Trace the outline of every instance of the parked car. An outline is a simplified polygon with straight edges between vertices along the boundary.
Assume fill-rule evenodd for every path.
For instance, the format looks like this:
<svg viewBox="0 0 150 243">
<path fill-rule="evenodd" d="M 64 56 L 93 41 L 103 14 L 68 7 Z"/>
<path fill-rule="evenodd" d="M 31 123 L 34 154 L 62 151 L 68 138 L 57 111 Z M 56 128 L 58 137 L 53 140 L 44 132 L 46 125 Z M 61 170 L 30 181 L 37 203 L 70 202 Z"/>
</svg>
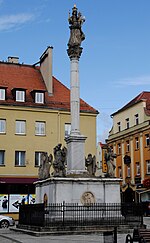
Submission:
<svg viewBox="0 0 150 243">
<path fill-rule="evenodd" d="M 11 217 L 3 215 L 0 215 L 0 227 L 3 228 L 8 228 L 10 226 L 14 226 L 15 224 L 15 220 Z"/>
</svg>

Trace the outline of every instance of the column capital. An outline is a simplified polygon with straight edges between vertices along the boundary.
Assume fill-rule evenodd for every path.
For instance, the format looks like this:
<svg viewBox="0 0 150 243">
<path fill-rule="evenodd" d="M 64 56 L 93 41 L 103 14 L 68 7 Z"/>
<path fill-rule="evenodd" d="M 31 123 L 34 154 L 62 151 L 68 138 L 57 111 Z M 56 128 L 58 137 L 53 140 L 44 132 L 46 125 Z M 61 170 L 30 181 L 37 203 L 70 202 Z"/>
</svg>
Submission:
<svg viewBox="0 0 150 243">
<path fill-rule="evenodd" d="M 80 56 L 81 56 L 82 50 L 84 48 L 77 46 L 73 46 L 75 47 L 69 47 L 67 50 L 68 55 L 70 59 L 70 60 L 75 59 L 79 60 Z"/>
</svg>

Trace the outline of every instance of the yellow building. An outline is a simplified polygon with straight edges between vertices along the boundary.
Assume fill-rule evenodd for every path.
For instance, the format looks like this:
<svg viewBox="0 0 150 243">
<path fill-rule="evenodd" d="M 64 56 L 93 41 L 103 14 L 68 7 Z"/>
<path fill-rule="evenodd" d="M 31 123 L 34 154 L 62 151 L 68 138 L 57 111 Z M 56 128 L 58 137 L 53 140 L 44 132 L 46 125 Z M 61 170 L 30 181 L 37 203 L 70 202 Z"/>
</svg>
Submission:
<svg viewBox="0 0 150 243">
<path fill-rule="evenodd" d="M 43 152 L 53 153 L 53 149 L 59 142 L 64 146 L 66 146 L 64 138 L 69 134 L 71 126 L 70 121 L 70 90 L 66 87 L 52 75 L 52 47 L 48 47 L 41 57 L 39 62 L 33 65 L 20 64 L 17 57 L 9 57 L 7 62 L 0 62 L 0 212 L 3 212 L 2 203 L 4 196 L 6 196 L 8 200 L 8 211 L 17 211 L 21 198 L 24 196 L 26 197 L 26 202 L 32 202 L 32 194 L 35 193 L 33 184 L 38 178 L 38 169 L 40 161 L 40 154 Z M 96 119 L 98 112 L 93 108 L 81 99 L 80 100 L 80 130 L 87 138 L 85 144 L 85 157 L 90 153 L 94 155 L 96 154 Z"/>
<path fill-rule="evenodd" d="M 142 92 L 121 109 L 116 112 L 112 115 L 113 121 L 113 125 L 112 129 L 109 134 L 108 141 L 107 140 L 108 145 L 112 147 L 115 154 L 117 154 L 116 163 L 116 177 L 119 177 L 123 179 L 122 188 L 123 201 L 146 201 L 150 200 L 150 188 L 144 188 L 143 183 L 145 179 L 150 180 L 150 92 Z"/>
</svg>

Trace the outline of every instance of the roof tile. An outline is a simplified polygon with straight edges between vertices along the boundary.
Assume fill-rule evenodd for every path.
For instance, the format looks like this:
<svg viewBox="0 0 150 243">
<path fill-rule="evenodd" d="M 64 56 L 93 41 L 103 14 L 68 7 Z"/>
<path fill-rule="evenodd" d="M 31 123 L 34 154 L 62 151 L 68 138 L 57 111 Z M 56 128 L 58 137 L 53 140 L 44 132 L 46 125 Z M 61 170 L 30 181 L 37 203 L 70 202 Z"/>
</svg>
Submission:
<svg viewBox="0 0 150 243">
<path fill-rule="evenodd" d="M 26 103 L 24 103 L 28 106 L 43 107 L 51 109 L 60 109 L 69 110 L 70 108 L 70 90 L 64 85 L 54 77 L 53 78 L 53 94 L 51 95 L 48 94 L 45 84 L 40 71 L 39 66 L 26 65 L 22 64 L 18 64 L 6 63 L 0 62 L 0 86 L 2 87 L 6 87 L 7 89 L 7 100 L 5 101 L 0 101 L 0 104 L 22 105 L 22 103 L 21 102 L 17 102 L 13 99 L 12 90 L 15 88 L 21 88 L 26 89 Z M 40 90 L 45 91 L 45 104 L 35 104 L 31 95 L 32 90 Z M 89 105 L 84 101 L 80 98 L 80 110 L 85 112 L 98 113 L 98 111 Z"/>
</svg>

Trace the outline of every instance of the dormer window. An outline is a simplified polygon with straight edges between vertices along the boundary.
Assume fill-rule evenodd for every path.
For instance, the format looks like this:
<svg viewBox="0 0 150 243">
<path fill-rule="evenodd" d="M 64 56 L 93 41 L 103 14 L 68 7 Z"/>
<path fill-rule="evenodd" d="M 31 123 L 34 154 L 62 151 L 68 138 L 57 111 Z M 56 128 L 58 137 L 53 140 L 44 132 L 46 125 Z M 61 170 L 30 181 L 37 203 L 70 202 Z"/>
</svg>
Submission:
<svg viewBox="0 0 150 243">
<path fill-rule="evenodd" d="M 19 102 L 25 102 L 25 91 L 23 90 L 16 90 L 16 101 Z"/>
<path fill-rule="evenodd" d="M 135 125 L 138 125 L 139 123 L 139 115 L 137 113 L 135 116 Z"/>
<path fill-rule="evenodd" d="M 45 94 L 46 90 L 33 90 L 30 92 L 34 102 L 38 104 L 44 104 L 45 102 Z"/>
<path fill-rule="evenodd" d="M 6 96 L 6 90 L 4 88 L 0 88 L 0 100 L 5 100 Z"/>
<path fill-rule="evenodd" d="M 118 122 L 117 124 L 118 128 L 118 132 L 122 131 L 121 130 L 121 122 Z"/>
<path fill-rule="evenodd" d="M 35 103 L 39 103 L 42 104 L 44 103 L 44 93 L 40 92 L 35 92 Z"/>
<path fill-rule="evenodd" d="M 126 129 L 129 129 L 129 118 L 127 118 L 126 121 Z"/>
</svg>

